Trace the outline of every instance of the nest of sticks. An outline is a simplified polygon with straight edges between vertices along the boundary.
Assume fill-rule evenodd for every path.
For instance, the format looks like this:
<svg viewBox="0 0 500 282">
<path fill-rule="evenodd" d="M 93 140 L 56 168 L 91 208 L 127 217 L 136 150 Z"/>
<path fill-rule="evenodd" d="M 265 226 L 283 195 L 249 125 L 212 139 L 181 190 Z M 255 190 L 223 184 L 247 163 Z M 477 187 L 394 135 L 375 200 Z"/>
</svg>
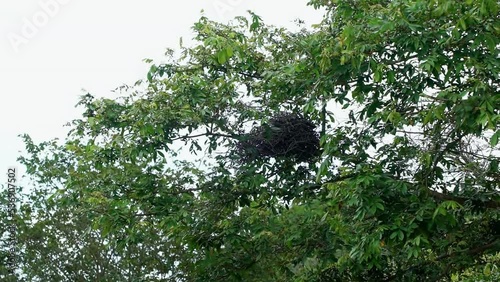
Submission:
<svg viewBox="0 0 500 282">
<path fill-rule="evenodd" d="M 286 113 L 279 113 L 270 119 L 269 122 L 253 128 L 237 145 L 237 151 L 242 161 L 247 162 L 262 158 L 271 157 L 278 158 L 282 157 L 294 159 L 299 162 L 309 161 L 315 157 L 320 155 L 319 134 L 315 131 L 316 127 L 311 121 L 299 114 L 284 112 Z"/>
</svg>

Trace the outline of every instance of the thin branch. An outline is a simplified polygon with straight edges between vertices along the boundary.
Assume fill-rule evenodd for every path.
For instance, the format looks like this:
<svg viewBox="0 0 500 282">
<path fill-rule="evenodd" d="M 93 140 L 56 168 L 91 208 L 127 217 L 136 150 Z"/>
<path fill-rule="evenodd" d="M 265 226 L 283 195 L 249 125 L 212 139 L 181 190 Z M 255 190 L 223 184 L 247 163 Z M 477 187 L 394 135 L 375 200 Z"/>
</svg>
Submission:
<svg viewBox="0 0 500 282">
<path fill-rule="evenodd" d="M 397 130 L 396 132 L 398 133 L 411 134 L 425 135 L 425 133 L 424 132 L 420 132 L 416 131 L 415 132 L 402 130 Z"/>
<path fill-rule="evenodd" d="M 354 177 L 359 175 L 359 173 L 354 173 L 350 174 L 337 176 L 323 183 L 312 184 L 309 186 L 307 186 L 303 189 L 306 190 L 312 190 L 319 189 L 325 185 L 325 184 L 329 184 L 343 181 Z"/>
<path fill-rule="evenodd" d="M 448 194 L 440 193 L 436 191 L 428 189 L 429 194 L 434 198 L 438 200 L 445 201 L 454 201 L 462 205 L 466 203 L 468 201 L 473 200 L 471 199 L 457 196 L 455 196 Z M 492 209 L 499 209 L 500 207 L 500 202 L 493 200 L 489 200 L 487 201 L 481 201 L 479 202 L 481 206 Z M 478 202 L 477 200 L 474 202 Z"/>
<path fill-rule="evenodd" d="M 196 138 L 206 136 L 210 136 L 221 137 L 230 138 L 238 140 L 242 137 L 240 135 L 232 134 L 215 133 L 207 132 L 209 133 L 205 133 L 194 135 L 190 135 L 180 136 L 176 138 L 171 139 L 170 141 L 174 141 L 181 140 Z"/>
</svg>

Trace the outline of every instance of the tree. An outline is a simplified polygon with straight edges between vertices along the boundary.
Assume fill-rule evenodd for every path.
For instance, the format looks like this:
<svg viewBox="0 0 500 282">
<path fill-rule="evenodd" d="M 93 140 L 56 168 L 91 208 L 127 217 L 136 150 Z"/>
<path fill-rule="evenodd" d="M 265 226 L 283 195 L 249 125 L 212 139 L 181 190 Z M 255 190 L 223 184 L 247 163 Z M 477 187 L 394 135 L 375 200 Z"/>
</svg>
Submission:
<svg viewBox="0 0 500 282">
<path fill-rule="evenodd" d="M 160 244 L 162 240 L 156 229 L 150 233 L 151 227 L 144 225 L 137 229 L 138 236 L 132 238 L 124 236 L 123 232 L 114 234 L 108 237 L 103 237 L 83 212 L 71 206 L 52 201 L 50 195 L 56 191 L 43 187 L 37 187 L 26 194 L 20 194 L 17 200 L 21 204 L 15 219 L 16 255 L 16 276 L 10 275 L 6 269 L 1 269 L 0 276 L 2 281 L 160 281 L 161 277 L 152 271 L 163 270 L 162 261 L 166 259 L 168 251 Z M 1 210 L 2 227 L 0 234 L 6 235 L 9 231 L 10 222 L 6 222 L 9 217 Z M 6 253 L 8 246 L 1 246 L 2 261 L 7 258 Z M 3 192 L 2 199 L 7 199 Z"/>
<path fill-rule="evenodd" d="M 378 0 L 333 1 L 311 0 L 310 5 L 327 10 L 323 21 L 312 29 L 293 32 L 263 24 L 257 15 L 236 18 L 231 24 L 220 24 L 203 17 L 194 25 L 195 45 L 181 46 L 179 55 L 168 51 L 169 63 L 152 65 L 146 80 L 122 89 L 126 94 L 116 99 L 97 99 L 88 93 L 79 101 L 85 112 L 82 118 L 72 122 L 72 129 L 63 144 L 35 144 L 25 135 L 28 155 L 20 158 L 37 183 L 57 189 L 52 199 L 61 205 L 81 209 L 109 241 L 121 233 L 128 238 L 124 246 L 136 246 L 144 225 L 159 233 L 150 243 L 156 240 L 169 252 L 158 271 L 172 281 L 414 281 L 465 280 L 473 273 L 494 281 L 499 271 L 491 265 L 498 261 L 500 225 L 499 164 L 500 76 L 500 26 L 498 1 Z M 308 129 L 310 124 L 317 126 L 317 141 Z"/>
</svg>

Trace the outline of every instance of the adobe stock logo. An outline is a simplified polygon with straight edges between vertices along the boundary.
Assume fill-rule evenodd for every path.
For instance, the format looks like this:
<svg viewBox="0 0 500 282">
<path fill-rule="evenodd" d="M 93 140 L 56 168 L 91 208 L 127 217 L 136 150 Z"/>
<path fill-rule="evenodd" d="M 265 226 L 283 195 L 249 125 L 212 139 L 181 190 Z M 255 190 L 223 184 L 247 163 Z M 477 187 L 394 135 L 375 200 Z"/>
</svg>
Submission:
<svg viewBox="0 0 500 282">
<path fill-rule="evenodd" d="M 242 0 L 215 0 L 212 4 L 218 17 L 221 19 L 225 18 L 228 12 L 232 12 L 236 10 L 244 1 Z"/>
<path fill-rule="evenodd" d="M 40 0 L 38 3 L 40 8 L 30 18 L 24 17 L 21 29 L 19 33 L 12 32 L 6 35 L 12 47 L 16 53 L 19 52 L 21 45 L 29 43 L 29 40 L 33 38 L 38 34 L 39 30 L 47 25 L 50 21 L 50 19 L 55 17 L 59 13 L 62 6 L 67 4 L 72 0 Z"/>
</svg>

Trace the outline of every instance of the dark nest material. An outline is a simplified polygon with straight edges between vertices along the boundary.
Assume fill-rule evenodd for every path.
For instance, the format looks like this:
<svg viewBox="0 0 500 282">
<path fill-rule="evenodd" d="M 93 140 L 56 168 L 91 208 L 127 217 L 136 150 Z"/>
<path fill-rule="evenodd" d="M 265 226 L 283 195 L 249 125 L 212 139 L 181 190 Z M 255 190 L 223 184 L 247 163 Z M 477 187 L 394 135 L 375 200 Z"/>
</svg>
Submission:
<svg viewBox="0 0 500 282">
<path fill-rule="evenodd" d="M 237 145 L 237 150 L 238 154 L 244 162 L 250 161 L 265 157 L 283 157 L 292 158 L 299 162 L 308 161 L 320 154 L 319 135 L 315 130 L 316 126 L 309 120 L 299 114 L 289 113 L 279 113 L 270 119 L 269 123 L 253 128 Z"/>
</svg>

